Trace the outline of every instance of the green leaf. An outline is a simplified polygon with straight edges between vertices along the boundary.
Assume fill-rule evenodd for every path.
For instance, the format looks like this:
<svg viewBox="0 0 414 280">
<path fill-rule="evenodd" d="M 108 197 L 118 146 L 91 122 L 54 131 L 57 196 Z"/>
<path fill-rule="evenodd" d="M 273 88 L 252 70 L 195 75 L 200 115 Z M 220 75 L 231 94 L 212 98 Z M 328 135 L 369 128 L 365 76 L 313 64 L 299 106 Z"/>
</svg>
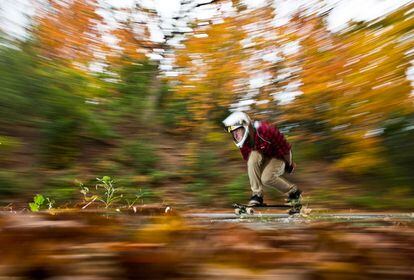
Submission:
<svg viewBox="0 0 414 280">
<path fill-rule="evenodd" d="M 29 203 L 30 210 L 33 212 L 35 212 L 39 211 L 39 205 L 35 203 Z"/>
<path fill-rule="evenodd" d="M 41 206 L 44 202 L 45 200 L 43 196 L 44 195 L 38 194 L 34 197 L 34 203 L 38 205 L 39 206 Z"/>
<path fill-rule="evenodd" d="M 108 176 L 104 176 L 102 179 L 103 182 L 108 183 L 111 179 L 112 178 Z"/>
</svg>

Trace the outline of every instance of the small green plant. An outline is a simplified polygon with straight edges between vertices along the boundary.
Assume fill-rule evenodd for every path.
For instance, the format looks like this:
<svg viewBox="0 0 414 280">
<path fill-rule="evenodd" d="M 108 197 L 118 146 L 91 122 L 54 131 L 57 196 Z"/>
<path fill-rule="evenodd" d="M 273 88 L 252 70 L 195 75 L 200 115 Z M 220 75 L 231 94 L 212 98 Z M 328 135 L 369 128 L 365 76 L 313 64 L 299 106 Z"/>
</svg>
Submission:
<svg viewBox="0 0 414 280">
<path fill-rule="evenodd" d="M 85 209 L 97 199 L 99 197 L 96 195 L 92 195 L 88 196 L 88 195 L 90 192 L 89 188 L 85 186 L 84 185 L 84 184 L 80 182 L 79 185 L 81 190 L 80 191 L 80 192 L 83 196 L 84 201 L 85 205 L 81 208 L 84 209 Z"/>
<path fill-rule="evenodd" d="M 33 212 L 35 212 L 39 211 L 42 205 L 44 204 L 45 200 L 44 196 L 40 194 L 36 194 L 33 199 L 33 202 L 29 203 L 30 210 Z"/>
<path fill-rule="evenodd" d="M 47 209 L 52 209 L 54 204 L 55 204 L 55 200 L 51 199 L 48 197 L 45 198 L 44 196 L 40 194 L 36 194 L 33 199 L 33 202 L 29 203 L 30 210 L 33 212 L 36 212 L 40 210 L 42 206 L 46 204 L 47 205 Z"/>
<path fill-rule="evenodd" d="M 51 199 L 48 197 L 46 197 L 48 209 L 50 209 L 48 210 L 52 209 L 54 204 L 55 204 L 55 200 Z"/>
<path fill-rule="evenodd" d="M 132 208 L 135 204 L 138 199 L 139 199 L 139 195 L 135 195 L 135 198 L 133 199 L 125 199 L 125 201 L 127 204 L 128 209 Z"/>
<path fill-rule="evenodd" d="M 101 178 L 95 178 L 99 182 L 95 186 L 96 191 L 95 195 L 93 189 L 91 190 L 80 182 L 79 181 L 80 192 L 83 196 L 83 203 L 85 204 L 81 209 L 85 209 L 95 201 L 103 203 L 106 209 L 121 200 L 127 204 L 120 207 L 137 210 L 136 209 L 135 205 L 140 199 L 140 203 L 143 204 L 143 199 L 146 197 L 150 197 L 153 195 L 150 191 L 143 189 L 139 189 L 139 192 L 134 194 L 120 193 L 119 195 L 120 188 L 115 187 L 115 182 L 110 176 L 105 176 Z M 118 208 L 117 211 L 121 211 Z"/>
<path fill-rule="evenodd" d="M 137 193 L 133 199 L 124 198 L 126 199 L 124 199 L 127 204 L 128 209 L 132 209 L 137 201 L 137 200 L 141 199 L 141 204 L 143 204 L 143 197 L 149 194 L 149 192 L 148 191 L 144 191 L 141 189 L 140 188 L 138 195 Z"/>
<path fill-rule="evenodd" d="M 97 199 L 105 204 L 105 208 L 107 208 L 115 202 L 121 199 L 123 196 L 122 194 L 117 196 L 114 194 L 119 190 L 115 188 L 114 184 L 114 180 L 112 180 L 110 176 L 105 176 L 101 178 L 95 178 L 97 179 L 99 183 L 95 186 L 98 191 L 98 188 L 103 188 L 104 190 L 104 196 L 100 197 L 100 195 Z"/>
</svg>

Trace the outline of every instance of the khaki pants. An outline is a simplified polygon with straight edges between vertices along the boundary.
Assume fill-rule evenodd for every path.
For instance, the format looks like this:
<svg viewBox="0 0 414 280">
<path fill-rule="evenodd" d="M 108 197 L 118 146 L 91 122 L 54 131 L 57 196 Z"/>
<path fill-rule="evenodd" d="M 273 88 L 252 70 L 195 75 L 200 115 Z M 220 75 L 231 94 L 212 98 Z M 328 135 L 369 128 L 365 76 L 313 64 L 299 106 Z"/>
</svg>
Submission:
<svg viewBox="0 0 414 280">
<path fill-rule="evenodd" d="M 284 161 L 274 158 L 266 158 L 256 151 L 252 151 L 250 155 L 247 163 L 248 169 L 248 174 L 253 195 L 263 196 L 263 186 L 268 187 L 272 187 L 284 194 L 287 194 L 292 191 L 296 189 L 295 185 L 280 177 L 284 173 L 285 165 Z"/>
</svg>

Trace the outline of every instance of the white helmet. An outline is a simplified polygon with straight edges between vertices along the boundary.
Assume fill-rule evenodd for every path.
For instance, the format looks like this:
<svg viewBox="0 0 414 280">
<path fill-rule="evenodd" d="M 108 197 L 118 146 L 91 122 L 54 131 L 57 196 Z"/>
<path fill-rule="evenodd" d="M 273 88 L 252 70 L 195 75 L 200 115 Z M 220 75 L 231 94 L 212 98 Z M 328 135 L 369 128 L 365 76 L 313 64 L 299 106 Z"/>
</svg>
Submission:
<svg viewBox="0 0 414 280">
<path fill-rule="evenodd" d="M 249 127 L 251 123 L 251 120 L 247 114 L 243 112 L 237 111 L 238 112 L 234 112 L 227 117 L 223 122 L 223 123 L 227 132 L 231 132 L 241 127 L 244 127 L 245 132 L 242 139 L 238 142 L 236 140 L 234 141 L 237 147 L 241 148 L 248 137 L 249 133 Z"/>
</svg>

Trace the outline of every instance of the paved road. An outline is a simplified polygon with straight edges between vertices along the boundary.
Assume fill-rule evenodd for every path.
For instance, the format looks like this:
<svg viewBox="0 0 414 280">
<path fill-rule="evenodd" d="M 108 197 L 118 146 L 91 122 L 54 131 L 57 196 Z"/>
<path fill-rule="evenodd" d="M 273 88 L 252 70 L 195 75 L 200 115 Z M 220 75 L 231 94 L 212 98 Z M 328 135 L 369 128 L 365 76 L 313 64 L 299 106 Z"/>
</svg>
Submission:
<svg viewBox="0 0 414 280">
<path fill-rule="evenodd" d="M 184 215 L 187 219 L 200 222 L 217 223 L 242 223 L 249 227 L 256 228 L 295 228 L 304 226 L 313 223 L 327 221 L 337 223 L 347 223 L 351 226 L 362 226 L 366 227 L 385 226 L 392 226 L 401 223 L 414 223 L 414 213 L 327 213 L 319 214 L 315 213 L 307 216 L 298 216 L 300 215 L 291 216 L 281 213 L 256 213 L 253 215 L 246 215 L 238 216 L 230 212 L 228 213 L 191 213 Z"/>
<path fill-rule="evenodd" d="M 326 218 L 349 219 L 405 219 L 414 220 L 414 213 L 326 213 L 322 214 L 312 214 L 307 217 L 323 219 Z M 236 215 L 230 210 L 229 213 L 189 213 L 184 215 L 185 217 L 204 218 L 229 219 L 237 219 L 241 217 Z M 262 213 L 258 211 L 253 215 L 243 215 L 242 217 L 258 218 L 262 217 L 277 218 L 288 218 L 290 215 L 283 213 Z"/>
</svg>

